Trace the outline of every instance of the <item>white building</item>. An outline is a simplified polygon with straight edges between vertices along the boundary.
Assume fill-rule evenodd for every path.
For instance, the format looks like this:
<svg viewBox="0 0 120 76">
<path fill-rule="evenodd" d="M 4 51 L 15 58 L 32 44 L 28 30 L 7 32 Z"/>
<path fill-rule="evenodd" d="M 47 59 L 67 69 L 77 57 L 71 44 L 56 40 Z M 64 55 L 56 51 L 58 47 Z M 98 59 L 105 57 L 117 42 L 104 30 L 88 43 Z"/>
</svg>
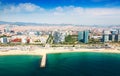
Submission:
<svg viewBox="0 0 120 76">
<path fill-rule="evenodd" d="M 27 39 L 26 38 L 22 38 L 21 41 L 23 43 L 27 43 Z"/>
<path fill-rule="evenodd" d="M 10 41 L 6 38 L 8 37 L 3 37 L 0 39 L 1 41 L 1 43 L 8 43 Z"/>
<path fill-rule="evenodd" d="M 65 41 L 66 33 L 67 32 L 61 31 L 54 31 L 53 35 L 53 39 L 54 43 L 58 43 L 63 42 Z"/>
</svg>

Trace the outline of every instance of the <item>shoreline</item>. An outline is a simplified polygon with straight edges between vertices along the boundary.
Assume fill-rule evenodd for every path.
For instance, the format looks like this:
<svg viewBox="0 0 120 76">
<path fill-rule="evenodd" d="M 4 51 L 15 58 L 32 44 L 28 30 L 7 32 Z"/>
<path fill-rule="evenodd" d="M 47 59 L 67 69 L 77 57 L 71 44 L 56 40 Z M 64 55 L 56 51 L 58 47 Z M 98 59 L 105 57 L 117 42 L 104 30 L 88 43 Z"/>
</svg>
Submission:
<svg viewBox="0 0 120 76">
<path fill-rule="evenodd" d="M 115 53 L 120 54 L 120 50 L 116 49 L 87 49 L 83 48 L 85 49 L 80 48 L 82 49 L 77 49 L 73 48 L 71 49 L 57 48 L 46 48 L 42 49 L 44 48 L 41 48 L 37 49 L 33 51 L 26 50 L 28 51 L 15 50 L 1 51 L 0 52 L 0 56 L 13 55 L 36 55 L 43 56 L 45 54 L 50 54 L 63 53 L 67 53 L 80 52 L 87 52 L 100 53 Z"/>
</svg>

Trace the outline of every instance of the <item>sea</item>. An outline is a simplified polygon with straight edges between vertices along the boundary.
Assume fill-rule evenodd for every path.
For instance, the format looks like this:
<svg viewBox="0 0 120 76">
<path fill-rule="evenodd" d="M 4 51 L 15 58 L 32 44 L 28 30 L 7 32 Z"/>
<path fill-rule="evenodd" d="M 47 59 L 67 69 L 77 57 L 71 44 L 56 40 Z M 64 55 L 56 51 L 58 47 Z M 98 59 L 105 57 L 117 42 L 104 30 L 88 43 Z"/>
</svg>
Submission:
<svg viewBox="0 0 120 76">
<path fill-rule="evenodd" d="M 41 68 L 40 66 L 41 58 L 43 57 L 39 56 L 29 55 L 24 55 L 4 56 L 0 56 L 0 76 L 120 76 L 120 54 L 104 53 L 89 53 L 83 52 L 81 53 L 65 53 L 53 54 L 49 54 L 47 55 L 46 66 L 45 68 Z"/>
</svg>

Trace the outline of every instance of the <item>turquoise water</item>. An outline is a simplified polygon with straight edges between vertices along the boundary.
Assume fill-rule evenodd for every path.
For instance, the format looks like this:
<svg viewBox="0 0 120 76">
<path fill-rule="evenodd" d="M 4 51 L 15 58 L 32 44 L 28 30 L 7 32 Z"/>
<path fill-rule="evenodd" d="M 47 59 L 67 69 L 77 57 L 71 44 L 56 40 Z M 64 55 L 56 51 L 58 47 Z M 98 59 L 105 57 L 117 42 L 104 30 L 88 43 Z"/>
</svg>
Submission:
<svg viewBox="0 0 120 76">
<path fill-rule="evenodd" d="M 106 54 L 100 53 L 67 53 L 63 54 L 51 54 L 47 55 L 47 59 L 46 68 L 40 68 L 40 63 L 41 57 L 39 56 L 22 56 L 24 55 L 18 56 L 0 56 L 0 76 L 120 76 L 120 54 L 110 54 L 104 53 Z"/>
</svg>

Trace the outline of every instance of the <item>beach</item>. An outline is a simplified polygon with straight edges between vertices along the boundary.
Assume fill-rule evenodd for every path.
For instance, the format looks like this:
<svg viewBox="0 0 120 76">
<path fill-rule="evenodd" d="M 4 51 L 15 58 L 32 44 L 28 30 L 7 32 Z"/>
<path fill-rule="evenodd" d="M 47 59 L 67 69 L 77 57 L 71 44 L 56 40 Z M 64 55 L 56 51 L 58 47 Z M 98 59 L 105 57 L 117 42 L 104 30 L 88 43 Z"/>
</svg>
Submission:
<svg viewBox="0 0 120 76">
<path fill-rule="evenodd" d="M 43 56 L 45 54 L 61 53 L 66 53 L 79 52 L 95 52 L 100 53 L 98 52 L 103 53 L 120 53 L 120 50 L 116 49 L 110 49 L 112 48 L 107 49 L 103 48 L 99 49 L 92 49 L 78 48 L 77 49 L 73 47 L 68 48 L 62 47 L 52 47 L 48 48 L 38 48 L 31 51 L 29 50 L 24 50 L 26 51 L 20 50 L 10 50 L 4 51 L 6 50 L 0 51 L 0 56 L 7 55 L 39 55 Z"/>
</svg>

